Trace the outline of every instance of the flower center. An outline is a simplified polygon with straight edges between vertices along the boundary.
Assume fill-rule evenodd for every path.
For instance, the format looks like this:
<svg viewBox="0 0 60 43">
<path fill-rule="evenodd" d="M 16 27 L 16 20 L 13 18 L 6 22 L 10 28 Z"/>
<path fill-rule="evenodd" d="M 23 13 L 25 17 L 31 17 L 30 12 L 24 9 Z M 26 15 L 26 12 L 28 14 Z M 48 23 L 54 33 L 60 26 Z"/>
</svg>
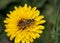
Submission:
<svg viewBox="0 0 60 43">
<path fill-rule="evenodd" d="M 25 19 L 21 20 L 20 20 L 18 24 L 18 25 L 20 28 L 20 29 L 24 30 L 25 28 L 30 26 L 34 21 L 34 19 L 30 19 L 24 20 Z"/>
</svg>

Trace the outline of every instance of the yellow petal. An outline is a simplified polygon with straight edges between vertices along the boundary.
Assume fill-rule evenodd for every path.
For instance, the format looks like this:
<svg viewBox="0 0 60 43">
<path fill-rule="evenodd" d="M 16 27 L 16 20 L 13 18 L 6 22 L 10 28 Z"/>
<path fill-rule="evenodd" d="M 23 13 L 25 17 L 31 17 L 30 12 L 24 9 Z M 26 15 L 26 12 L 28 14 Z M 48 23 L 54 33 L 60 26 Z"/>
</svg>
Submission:
<svg viewBox="0 0 60 43">
<path fill-rule="evenodd" d="M 39 16 L 34 19 L 37 21 L 39 21 L 45 17 L 43 16 Z"/>
<path fill-rule="evenodd" d="M 34 22 L 36 23 L 36 25 L 45 23 L 47 21 L 45 20 L 42 20 Z"/>
</svg>

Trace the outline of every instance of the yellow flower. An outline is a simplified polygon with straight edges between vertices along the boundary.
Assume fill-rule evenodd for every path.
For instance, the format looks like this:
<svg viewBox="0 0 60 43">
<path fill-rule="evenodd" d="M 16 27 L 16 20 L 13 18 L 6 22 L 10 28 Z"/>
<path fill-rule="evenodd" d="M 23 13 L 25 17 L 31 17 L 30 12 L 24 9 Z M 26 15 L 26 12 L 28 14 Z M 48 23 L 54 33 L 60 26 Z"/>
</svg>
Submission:
<svg viewBox="0 0 60 43">
<path fill-rule="evenodd" d="M 45 27 L 41 24 L 45 23 L 45 20 L 41 20 L 45 17 L 42 15 L 41 16 L 39 10 L 36 10 L 36 7 L 31 8 L 31 6 L 27 6 L 27 4 L 26 4 L 22 7 L 23 6 L 15 7 L 15 10 L 14 11 L 10 11 L 10 14 L 7 14 L 7 17 L 5 21 L 4 19 L 5 27 L 6 27 L 5 32 L 7 32 L 7 36 L 11 38 L 9 39 L 12 40 L 14 39 L 14 43 L 21 43 L 19 42 L 24 43 L 31 43 L 35 40 L 33 39 L 39 38 L 43 31 L 42 31 L 44 28 Z"/>
</svg>

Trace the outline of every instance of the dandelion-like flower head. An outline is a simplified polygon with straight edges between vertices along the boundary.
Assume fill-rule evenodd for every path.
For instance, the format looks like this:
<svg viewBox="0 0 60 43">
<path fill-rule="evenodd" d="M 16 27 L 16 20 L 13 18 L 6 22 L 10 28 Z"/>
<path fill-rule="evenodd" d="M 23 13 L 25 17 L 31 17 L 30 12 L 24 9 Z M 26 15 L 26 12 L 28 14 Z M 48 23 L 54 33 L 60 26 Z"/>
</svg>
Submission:
<svg viewBox="0 0 60 43">
<path fill-rule="evenodd" d="M 23 6 L 15 7 L 15 10 L 14 11 L 10 11 L 10 14 L 7 14 L 8 18 L 7 16 L 6 20 L 4 20 L 5 26 L 6 27 L 5 32 L 7 32 L 7 36 L 11 38 L 9 39 L 12 40 L 14 39 L 14 43 L 21 43 L 19 42 L 24 43 L 31 43 L 35 40 L 33 39 L 39 38 L 43 31 L 42 31 L 44 28 L 45 27 L 41 24 L 45 23 L 45 20 L 41 20 L 45 17 L 42 15 L 41 16 L 39 10 L 35 9 L 37 8 L 35 7 L 32 8 L 31 6 L 27 6 L 27 4 L 26 4 L 22 7 Z"/>
</svg>

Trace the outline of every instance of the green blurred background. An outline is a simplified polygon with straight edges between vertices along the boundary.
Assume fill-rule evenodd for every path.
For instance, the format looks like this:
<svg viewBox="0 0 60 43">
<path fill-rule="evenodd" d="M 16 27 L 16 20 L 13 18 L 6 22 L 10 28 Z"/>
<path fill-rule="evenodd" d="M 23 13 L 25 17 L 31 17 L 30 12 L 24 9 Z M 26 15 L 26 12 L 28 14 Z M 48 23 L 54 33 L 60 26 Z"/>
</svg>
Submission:
<svg viewBox="0 0 60 43">
<path fill-rule="evenodd" d="M 36 43 L 60 43 L 60 17 L 59 19 L 60 15 L 60 0 L 0 0 L 0 43 L 13 43 L 13 41 L 10 41 L 8 37 L 7 37 L 5 32 L 4 31 L 5 27 L 4 26 L 3 20 L 5 19 L 7 13 L 9 13 L 9 11 L 13 11 L 14 10 L 14 6 L 20 6 L 20 5 L 22 6 L 26 3 L 29 5 L 33 6 L 31 7 L 36 6 L 39 11 L 40 9 L 41 15 L 44 15 L 46 20 L 46 23 L 42 25 L 46 26 L 45 27 L 45 30 L 42 31 L 44 31 L 40 38 L 37 39 L 33 42 Z"/>
</svg>

